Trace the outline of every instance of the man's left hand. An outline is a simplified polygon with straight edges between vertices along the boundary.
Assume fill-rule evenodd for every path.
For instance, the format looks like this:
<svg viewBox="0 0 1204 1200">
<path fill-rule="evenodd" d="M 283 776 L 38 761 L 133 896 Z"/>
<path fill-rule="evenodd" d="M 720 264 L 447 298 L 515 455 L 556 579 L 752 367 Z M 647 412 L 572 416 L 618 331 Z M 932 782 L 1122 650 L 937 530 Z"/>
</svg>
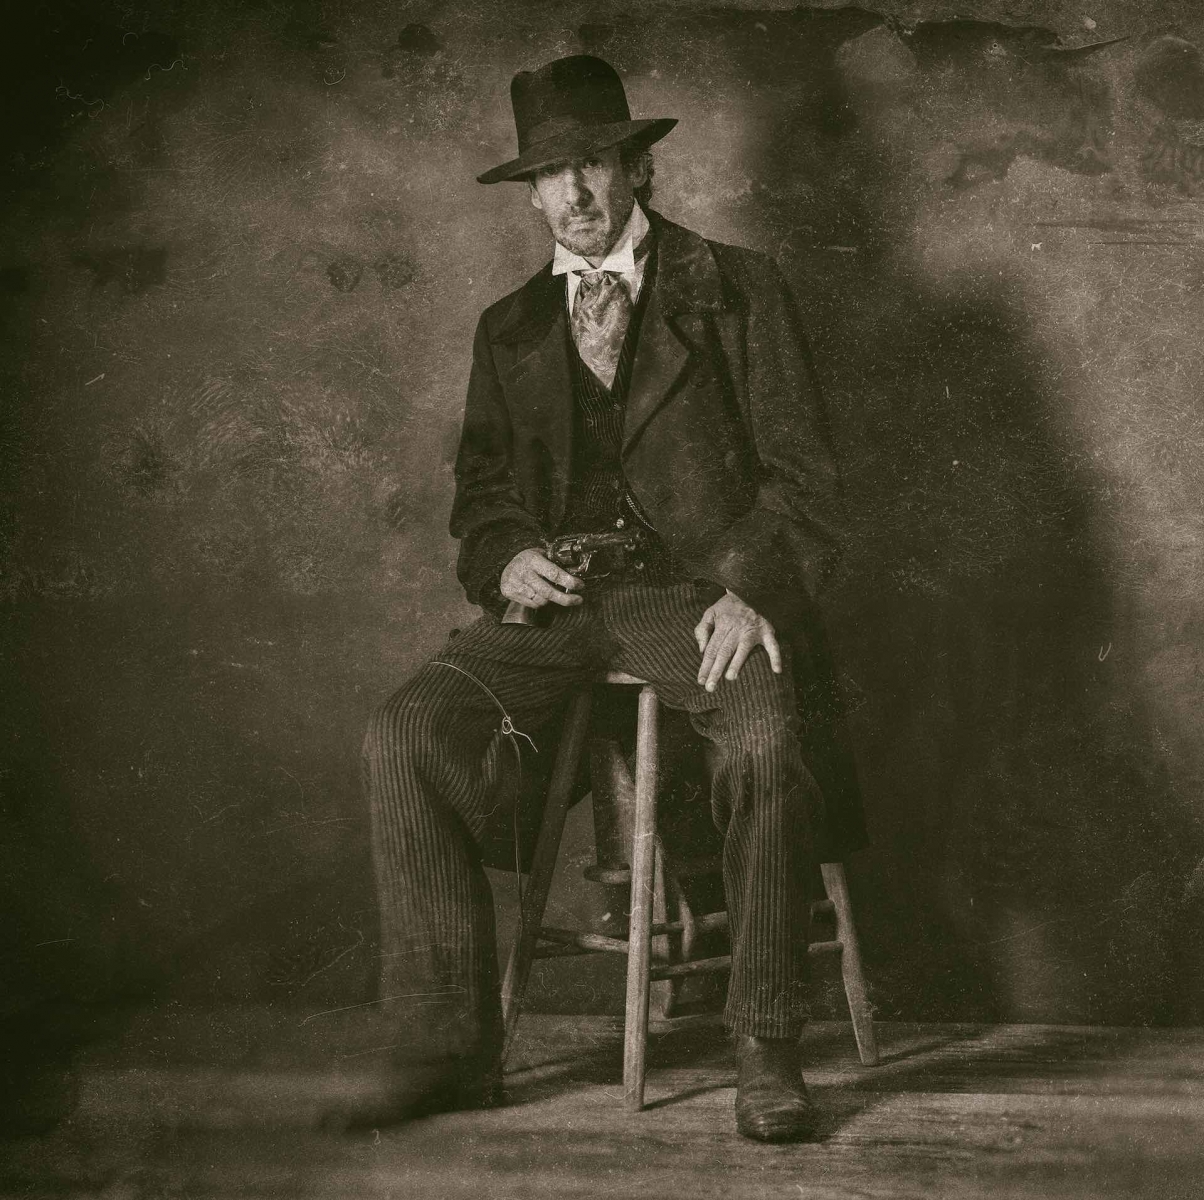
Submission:
<svg viewBox="0 0 1204 1200">
<path fill-rule="evenodd" d="M 772 624 L 732 592 L 728 592 L 706 610 L 694 631 L 703 658 L 697 680 L 709 692 L 714 691 L 721 678 L 735 680 L 752 650 L 762 645 L 769 657 L 773 673 L 780 674 L 782 670 L 782 652 Z"/>
</svg>

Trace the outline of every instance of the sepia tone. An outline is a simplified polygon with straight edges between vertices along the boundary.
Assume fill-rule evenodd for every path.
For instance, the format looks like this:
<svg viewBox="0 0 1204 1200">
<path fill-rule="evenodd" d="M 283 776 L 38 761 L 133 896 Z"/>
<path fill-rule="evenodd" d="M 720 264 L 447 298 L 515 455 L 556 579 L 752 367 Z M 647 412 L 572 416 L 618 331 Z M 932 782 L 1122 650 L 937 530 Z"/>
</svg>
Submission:
<svg viewBox="0 0 1204 1200">
<path fill-rule="evenodd" d="M 642 1189 L 641 1164 L 665 1194 L 733 1194 L 754 1177 L 768 1194 L 1191 1195 L 1199 1101 L 1204 974 L 1201 687 L 1204 551 L 1201 367 L 1204 9 L 1197 3 L 786 5 L 647 4 L 107 3 L 56 4 L 21 23 L 7 74 L 1 255 L 4 659 L 2 1018 L 16 1120 L 65 1119 L 46 1139 L 5 1143 L 8 1191 L 190 1190 L 405 1191 L 415 1194 L 597 1194 L 588 1131 L 600 1121 L 617 1167 L 613 1195 Z M 387 1034 L 374 1025 L 378 934 L 358 758 L 368 714 L 475 613 L 457 586 L 447 523 L 473 332 L 479 313 L 548 260 L 549 234 L 519 186 L 479 187 L 474 176 L 514 154 L 508 87 L 514 71 L 580 51 L 602 55 L 622 72 L 634 112 L 680 119 L 655 150 L 654 209 L 708 236 L 774 257 L 799 303 L 829 407 L 853 522 L 850 545 L 824 599 L 872 840 L 846 864 L 885 1065 L 856 1068 L 838 971 L 817 971 L 807 1074 L 827 1115 L 822 1146 L 783 1151 L 737 1146 L 713 1094 L 732 1085 L 722 1042 L 651 1044 L 649 1111 L 628 1118 L 615 1094 L 623 964 L 607 957 L 537 966 L 516 1061 L 529 1102 L 483 1117 L 452 1116 L 396 1135 L 373 1183 L 362 1151 L 306 1140 L 320 1098 L 355 1088 Z M 571 812 L 550 909 L 563 926 L 600 922 L 609 896 L 580 875 L 595 849 L 586 803 Z M 502 944 L 514 932 L 515 877 L 492 871 Z M 561 1163 L 563 1187 L 505 1148 L 522 1137 Z M 301 1142 L 318 1158 L 314 1179 L 282 1175 Z M 164 1143 L 162 1127 L 194 1131 L 190 1149 Z"/>
</svg>

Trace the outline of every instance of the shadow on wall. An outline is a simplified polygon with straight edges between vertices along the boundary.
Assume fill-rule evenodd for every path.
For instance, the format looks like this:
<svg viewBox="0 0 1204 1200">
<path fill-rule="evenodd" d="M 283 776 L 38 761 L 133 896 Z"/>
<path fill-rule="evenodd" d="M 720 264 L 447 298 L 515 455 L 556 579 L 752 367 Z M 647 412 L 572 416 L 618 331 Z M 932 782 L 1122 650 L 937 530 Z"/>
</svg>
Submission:
<svg viewBox="0 0 1204 1200">
<path fill-rule="evenodd" d="M 834 411 L 856 522 L 853 545 L 830 601 L 835 640 L 851 695 L 874 846 L 856 864 L 854 880 L 882 1016 L 1127 1022 L 1167 1019 L 1177 971 L 1170 945 L 1183 881 L 1198 856 L 1133 682 L 1137 665 L 1111 643 L 1132 645 L 1121 597 L 1127 566 L 1103 535 L 1109 522 L 1104 485 L 1075 441 L 1057 382 L 1065 364 L 1036 341 L 1020 290 L 1003 271 L 966 267 L 951 279 L 921 276 L 907 246 L 922 218 L 914 180 L 866 129 L 876 106 L 890 106 L 931 86 L 929 72 L 973 74 L 975 56 L 1026 50 L 1017 69 L 992 84 L 972 81 L 984 127 L 1000 106 L 1028 130 L 1005 138 L 984 134 L 965 140 L 956 170 L 946 178 L 947 198 L 981 178 L 987 143 L 995 149 L 993 179 L 1021 152 L 1041 157 L 1064 170 L 1094 176 L 1108 170 L 1099 133 L 1109 120 L 1107 88 L 1082 74 L 1080 58 L 1032 53 L 1047 41 L 1039 33 L 967 22 L 921 28 L 909 44 L 882 27 L 873 34 L 877 87 L 863 91 L 854 105 L 836 55 L 865 25 L 847 14 L 760 17 L 768 31 L 733 20 L 724 40 L 749 78 L 801 80 L 788 64 L 808 62 L 804 78 L 776 97 L 747 150 L 743 170 L 760 183 L 750 220 L 775 245 L 805 309 Z"/>
</svg>

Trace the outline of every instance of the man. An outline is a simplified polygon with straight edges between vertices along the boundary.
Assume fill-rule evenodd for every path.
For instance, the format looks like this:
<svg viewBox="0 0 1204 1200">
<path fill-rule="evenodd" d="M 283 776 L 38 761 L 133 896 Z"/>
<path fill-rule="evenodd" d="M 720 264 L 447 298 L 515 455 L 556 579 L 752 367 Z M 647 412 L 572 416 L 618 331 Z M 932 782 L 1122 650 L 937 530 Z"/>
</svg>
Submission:
<svg viewBox="0 0 1204 1200">
<path fill-rule="evenodd" d="M 652 174 L 648 147 L 674 127 L 673 119 L 631 120 L 619 75 L 600 59 L 577 55 L 516 76 L 511 88 L 520 156 L 480 177 L 480 182 L 521 181 L 556 239 L 552 264 L 483 314 L 476 333 L 450 529 L 461 541 L 458 572 L 470 599 L 488 611 L 377 711 L 364 747 L 382 922 L 383 1000 L 398 1012 L 399 1037 L 410 1034 L 387 1105 L 352 1114 L 349 1123 L 368 1127 L 430 1111 L 487 1105 L 498 1099 L 501 1029 L 492 903 L 477 844 L 497 801 L 487 751 L 504 719 L 520 730 L 537 727 L 604 664 L 646 678 L 719 749 L 711 790 L 714 818 L 725 836 L 724 879 L 732 933 L 732 969 L 725 1015 L 738 1047 L 737 1125 L 744 1135 L 768 1141 L 804 1137 L 814 1121 L 801 1073 L 799 1037 L 805 1017 L 808 896 L 821 798 L 804 750 L 829 723 L 830 681 L 813 600 L 836 558 L 841 516 L 840 489 L 817 392 L 789 293 L 771 260 L 750 251 L 709 242 L 645 209 Z M 587 585 L 544 555 L 552 534 L 628 530 L 633 543 L 612 556 L 605 581 Z M 859 813 L 828 801 L 845 847 L 860 842 Z M 534 622 L 513 625 L 499 619 L 509 603 L 537 613 Z"/>
</svg>

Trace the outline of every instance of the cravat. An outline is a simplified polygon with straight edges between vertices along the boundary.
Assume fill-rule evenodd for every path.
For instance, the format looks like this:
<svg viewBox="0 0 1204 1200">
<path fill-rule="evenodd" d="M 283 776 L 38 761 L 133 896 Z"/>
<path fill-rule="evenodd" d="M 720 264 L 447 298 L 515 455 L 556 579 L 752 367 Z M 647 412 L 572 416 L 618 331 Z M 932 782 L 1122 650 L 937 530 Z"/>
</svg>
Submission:
<svg viewBox="0 0 1204 1200">
<path fill-rule="evenodd" d="M 633 308 L 631 298 L 618 273 L 609 271 L 592 271 L 581 275 L 571 318 L 572 333 L 580 358 L 608 390 L 612 386 L 624 340 L 628 329 Z"/>
</svg>

